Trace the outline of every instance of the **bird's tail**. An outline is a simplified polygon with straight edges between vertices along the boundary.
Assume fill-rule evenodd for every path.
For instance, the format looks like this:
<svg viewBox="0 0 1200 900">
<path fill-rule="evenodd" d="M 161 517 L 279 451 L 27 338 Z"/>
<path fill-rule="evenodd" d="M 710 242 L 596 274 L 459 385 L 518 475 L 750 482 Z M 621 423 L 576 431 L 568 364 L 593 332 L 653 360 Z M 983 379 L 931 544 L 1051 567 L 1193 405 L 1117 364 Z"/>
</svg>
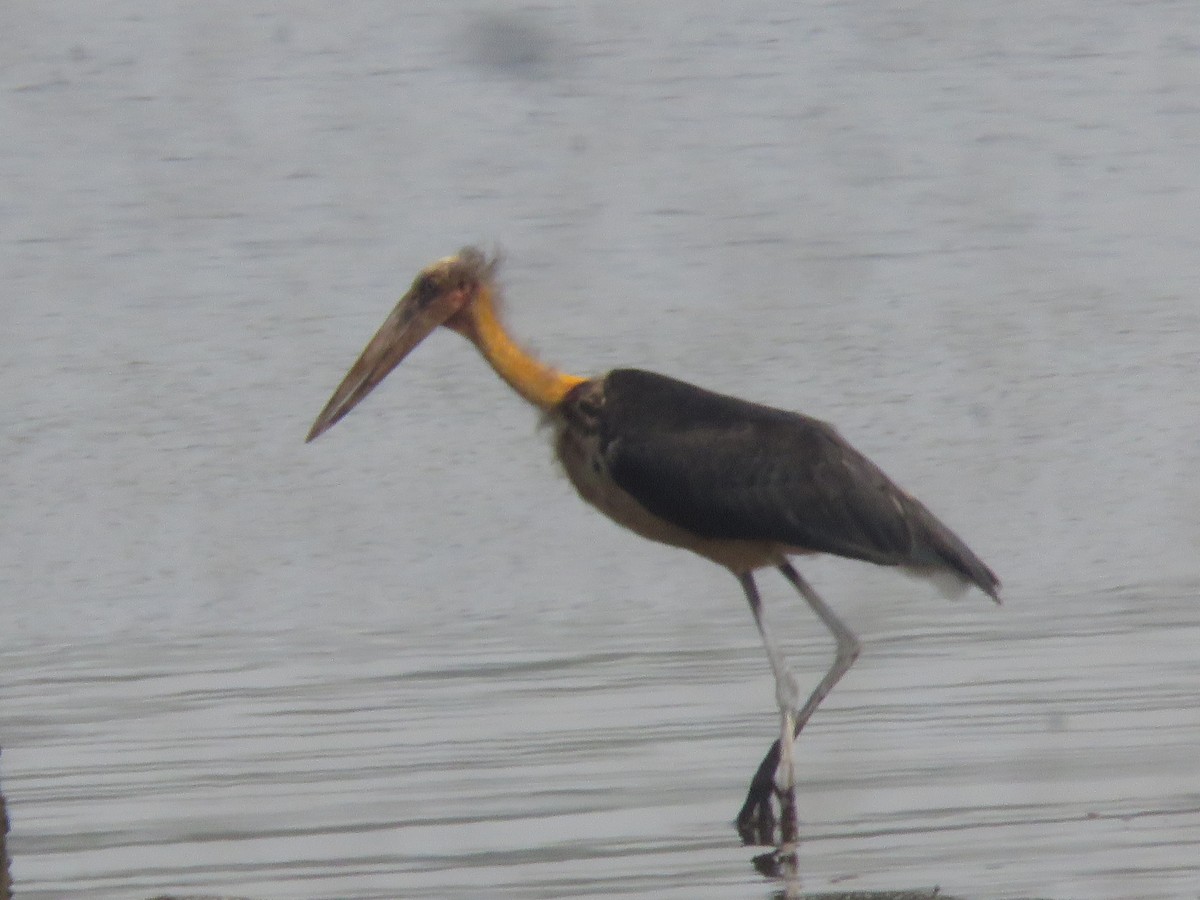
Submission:
<svg viewBox="0 0 1200 900">
<path fill-rule="evenodd" d="M 1002 602 L 999 595 L 1000 581 L 993 571 L 953 532 L 926 509 L 922 522 L 924 534 L 923 563 L 935 570 L 925 573 L 936 578 L 936 569 L 948 573 L 966 583 L 977 587 L 997 603 Z"/>
</svg>

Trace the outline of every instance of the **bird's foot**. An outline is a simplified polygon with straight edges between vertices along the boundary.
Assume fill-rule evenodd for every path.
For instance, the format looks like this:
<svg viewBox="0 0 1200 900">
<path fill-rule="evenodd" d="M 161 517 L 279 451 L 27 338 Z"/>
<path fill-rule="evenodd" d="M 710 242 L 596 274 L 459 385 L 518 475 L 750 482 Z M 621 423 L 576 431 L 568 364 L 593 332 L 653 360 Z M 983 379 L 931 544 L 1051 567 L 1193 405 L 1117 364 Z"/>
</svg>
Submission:
<svg viewBox="0 0 1200 900">
<path fill-rule="evenodd" d="M 775 741 L 752 778 L 745 802 L 737 817 L 737 829 L 745 845 L 775 845 L 774 839 L 776 820 L 772 806 L 772 799 L 776 792 L 775 777 L 779 759 L 779 742 Z"/>
<path fill-rule="evenodd" d="M 764 758 L 753 778 L 745 801 L 736 821 L 739 834 L 745 844 L 761 846 L 776 845 L 776 826 L 779 825 L 778 846 L 794 846 L 799 840 L 797 807 L 794 784 L 790 789 L 781 790 L 776 783 L 779 758 L 779 742 L 776 741 Z M 780 817 L 776 818 L 774 805 L 777 801 Z"/>
<path fill-rule="evenodd" d="M 794 783 L 789 789 L 777 791 L 778 800 L 780 807 L 780 848 L 790 846 L 794 848 L 798 842 L 799 834 L 797 809 L 795 788 Z"/>
<path fill-rule="evenodd" d="M 769 797 L 765 802 L 748 810 L 744 808 L 737 818 L 737 830 L 744 844 L 750 846 L 769 846 L 775 844 L 775 834 L 776 820 Z"/>
</svg>

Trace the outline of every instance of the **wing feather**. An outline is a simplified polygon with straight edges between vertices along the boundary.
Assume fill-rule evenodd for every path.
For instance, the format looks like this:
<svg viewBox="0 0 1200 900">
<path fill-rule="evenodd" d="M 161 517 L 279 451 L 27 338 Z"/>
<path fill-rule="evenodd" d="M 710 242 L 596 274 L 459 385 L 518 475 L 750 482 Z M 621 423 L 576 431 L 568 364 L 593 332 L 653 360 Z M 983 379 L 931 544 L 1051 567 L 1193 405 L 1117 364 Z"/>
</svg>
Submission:
<svg viewBox="0 0 1200 900">
<path fill-rule="evenodd" d="M 600 442 L 610 474 L 619 486 L 654 514 L 706 538 L 760 540 L 889 565 L 950 570 L 994 596 L 998 582 L 989 569 L 921 503 L 895 485 L 885 474 L 823 421 L 722 395 L 652 373 L 617 369 L 605 378 Z"/>
</svg>

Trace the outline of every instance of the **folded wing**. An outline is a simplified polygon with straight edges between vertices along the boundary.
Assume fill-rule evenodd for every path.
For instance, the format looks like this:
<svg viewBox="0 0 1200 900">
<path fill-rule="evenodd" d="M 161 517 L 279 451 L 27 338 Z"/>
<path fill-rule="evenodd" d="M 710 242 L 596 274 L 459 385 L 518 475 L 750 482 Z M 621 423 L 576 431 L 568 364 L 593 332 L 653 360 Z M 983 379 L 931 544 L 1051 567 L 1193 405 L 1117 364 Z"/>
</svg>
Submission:
<svg viewBox="0 0 1200 900">
<path fill-rule="evenodd" d="M 621 488 L 656 515 L 701 536 L 717 539 L 764 540 L 800 550 L 826 553 L 932 573 L 944 569 L 997 598 L 998 580 L 988 567 L 920 502 L 894 484 L 879 468 L 845 441 L 832 426 L 813 418 L 706 391 L 689 384 L 639 370 L 616 370 L 605 377 L 601 445 L 611 476 Z"/>
</svg>

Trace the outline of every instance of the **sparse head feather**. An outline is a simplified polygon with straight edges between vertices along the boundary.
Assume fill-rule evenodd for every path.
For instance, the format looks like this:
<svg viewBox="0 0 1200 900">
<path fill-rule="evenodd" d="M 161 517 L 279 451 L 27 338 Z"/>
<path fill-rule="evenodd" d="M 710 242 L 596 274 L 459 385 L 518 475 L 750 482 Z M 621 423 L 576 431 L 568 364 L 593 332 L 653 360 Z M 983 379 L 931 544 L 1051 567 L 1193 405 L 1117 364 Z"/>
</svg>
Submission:
<svg viewBox="0 0 1200 900">
<path fill-rule="evenodd" d="M 489 257 L 476 247 L 469 246 L 462 249 L 458 254 L 442 258 L 424 268 L 415 279 L 411 291 L 423 307 L 449 292 L 480 287 L 489 288 L 489 293 L 496 294 L 495 276 L 500 260 L 498 254 Z"/>
<path fill-rule="evenodd" d="M 438 260 L 425 268 L 418 277 L 419 282 L 423 279 L 428 283 L 444 289 L 451 289 L 471 283 L 493 285 L 500 262 L 500 257 L 497 253 L 490 257 L 477 247 L 467 245 L 456 254 Z"/>
<path fill-rule="evenodd" d="M 497 248 L 490 256 L 477 247 L 469 245 L 462 248 L 456 256 L 450 258 L 452 264 L 460 273 L 464 281 L 476 284 L 486 289 L 489 301 L 498 309 L 503 309 L 503 295 L 497 279 L 498 271 L 502 261 L 502 255 Z"/>
<path fill-rule="evenodd" d="M 501 254 L 497 250 L 490 257 L 477 247 L 473 246 L 464 246 L 455 257 L 450 257 L 467 273 L 472 277 L 481 282 L 493 282 L 498 271 L 501 261 Z"/>
</svg>

